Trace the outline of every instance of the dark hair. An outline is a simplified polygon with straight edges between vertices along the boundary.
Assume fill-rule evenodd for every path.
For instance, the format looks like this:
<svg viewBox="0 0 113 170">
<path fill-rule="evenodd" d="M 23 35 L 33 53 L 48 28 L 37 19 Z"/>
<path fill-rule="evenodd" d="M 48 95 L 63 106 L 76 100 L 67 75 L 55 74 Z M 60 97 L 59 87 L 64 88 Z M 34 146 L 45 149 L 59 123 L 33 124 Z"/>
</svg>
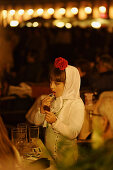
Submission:
<svg viewBox="0 0 113 170">
<path fill-rule="evenodd" d="M 59 68 L 55 68 L 53 65 L 50 70 L 50 81 L 63 82 L 65 83 L 66 78 L 66 74 L 65 70 L 60 70 Z"/>
</svg>

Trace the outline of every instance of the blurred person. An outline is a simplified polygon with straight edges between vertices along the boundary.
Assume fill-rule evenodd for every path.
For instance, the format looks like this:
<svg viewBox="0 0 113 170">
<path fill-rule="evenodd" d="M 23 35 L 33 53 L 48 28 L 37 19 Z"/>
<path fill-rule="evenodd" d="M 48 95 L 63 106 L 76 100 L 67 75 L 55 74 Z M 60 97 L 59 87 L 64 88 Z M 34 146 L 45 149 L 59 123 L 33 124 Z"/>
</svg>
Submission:
<svg viewBox="0 0 113 170">
<path fill-rule="evenodd" d="M 13 55 L 12 55 L 14 47 L 14 40 L 16 45 L 17 42 L 15 38 L 14 39 L 15 35 L 17 38 L 17 35 L 9 29 L 5 29 L 1 27 L 0 28 L 0 41 L 1 45 L 0 56 L 0 70 L 4 70 L 4 66 L 8 64 L 10 68 L 13 66 Z"/>
<path fill-rule="evenodd" d="M 96 56 L 96 60 L 95 58 L 97 67 L 98 69 L 98 65 L 101 61 L 101 59 L 107 59 L 112 60 L 112 56 L 107 53 L 103 54 L 97 54 Z"/>
<path fill-rule="evenodd" d="M 36 56 L 35 52 L 30 52 L 32 51 L 28 52 L 27 57 L 27 61 L 26 65 L 21 68 L 17 76 L 17 82 L 35 82 L 39 81 L 40 77 L 40 67 L 37 56 Z"/>
<path fill-rule="evenodd" d="M 79 170 L 84 170 L 91 169 L 95 170 L 99 169 L 105 170 L 107 169 L 112 170 L 113 168 L 112 160 L 113 158 L 113 91 L 105 91 L 100 94 L 100 95 L 95 106 L 94 112 L 90 114 L 92 121 L 92 136 L 91 140 L 92 142 L 90 143 L 92 147 L 91 146 L 89 150 L 87 147 L 83 150 L 83 148 L 81 148 L 81 154 L 78 161 L 76 165 L 76 169 Z M 71 168 L 74 169 L 74 168 L 75 167 Z"/>
<path fill-rule="evenodd" d="M 89 82 L 90 78 L 90 71 L 91 71 L 90 67 L 90 63 L 87 59 L 81 58 L 79 60 L 78 58 L 75 62 L 75 65 L 77 68 L 79 72 L 81 79 L 81 85 L 80 89 L 83 90 L 89 90 L 90 86 L 90 80 Z"/>
<path fill-rule="evenodd" d="M 81 130 L 84 118 L 84 105 L 81 99 L 79 94 L 80 84 L 80 78 L 78 70 L 75 67 L 68 65 L 68 61 L 60 57 L 55 59 L 54 65 L 50 71 L 50 86 L 52 93 L 55 97 L 53 101 L 52 102 L 52 97 L 48 96 L 41 100 L 40 104 L 35 103 L 35 106 L 31 113 L 31 109 L 27 114 L 26 117 L 28 121 L 37 125 L 42 125 L 46 127 L 45 140 L 45 144 L 48 150 L 51 154 L 52 156 L 55 160 L 58 166 L 61 166 L 61 164 L 64 164 L 65 168 L 66 168 L 72 165 L 76 162 L 78 155 L 78 153 L 76 139 Z M 46 107 L 45 109 L 45 105 L 49 106 L 50 110 Z"/>
<path fill-rule="evenodd" d="M 10 140 L 8 136 L 8 134 L 4 124 L 2 120 L 2 118 L 0 115 L 0 170 L 10 170 L 15 169 L 13 170 L 20 168 L 21 164 L 21 160 L 19 152 L 17 150 Z"/>
<path fill-rule="evenodd" d="M 106 55 L 102 55 L 98 61 L 97 66 L 96 65 L 98 73 L 94 75 L 91 77 L 91 81 L 90 83 L 93 90 L 97 90 L 99 92 L 110 90 L 113 90 L 113 58 L 108 56 L 108 58 Z"/>
<path fill-rule="evenodd" d="M 41 71 L 41 67 L 39 61 L 40 63 L 39 57 L 38 59 L 37 55 L 35 51 L 30 51 L 27 53 L 26 60 L 26 64 L 22 65 L 21 66 L 19 70 L 17 72 L 16 70 L 13 66 L 13 68 L 11 68 L 8 72 L 6 68 L 4 73 L 6 74 L 4 74 L 5 78 L 9 85 L 13 85 L 17 86 L 18 85 L 22 82 L 26 82 L 30 83 L 28 82 L 33 83 L 38 82 L 40 81 Z"/>
<path fill-rule="evenodd" d="M 113 91 L 106 91 L 101 93 L 98 100 L 97 101 L 96 106 L 95 104 L 94 114 L 92 114 L 93 128 L 100 131 L 100 134 L 103 140 L 113 139 Z M 96 116 L 96 120 L 95 118 Z M 96 128 L 95 126 L 96 124 Z"/>
</svg>

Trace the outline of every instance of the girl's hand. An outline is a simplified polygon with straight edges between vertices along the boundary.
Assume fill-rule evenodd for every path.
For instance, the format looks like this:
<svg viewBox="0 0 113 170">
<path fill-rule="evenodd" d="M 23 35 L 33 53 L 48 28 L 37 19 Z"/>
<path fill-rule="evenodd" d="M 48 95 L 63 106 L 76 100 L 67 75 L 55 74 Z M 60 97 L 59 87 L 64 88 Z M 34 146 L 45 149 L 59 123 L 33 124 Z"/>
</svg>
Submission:
<svg viewBox="0 0 113 170">
<path fill-rule="evenodd" d="M 44 110 L 44 106 L 47 106 L 49 109 L 50 107 L 50 105 L 53 99 L 51 98 L 53 97 L 48 96 L 42 100 L 41 103 L 40 110 L 42 114 L 46 114 L 45 113 L 46 110 Z M 45 107 L 45 108 L 46 108 L 47 107 Z"/>
<path fill-rule="evenodd" d="M 57 119 L 54 113 L 47 111 L 45 111 L 46 115 L 45 116 L 46 121 L 51 124 L 56 122 Z"/>
</svg>

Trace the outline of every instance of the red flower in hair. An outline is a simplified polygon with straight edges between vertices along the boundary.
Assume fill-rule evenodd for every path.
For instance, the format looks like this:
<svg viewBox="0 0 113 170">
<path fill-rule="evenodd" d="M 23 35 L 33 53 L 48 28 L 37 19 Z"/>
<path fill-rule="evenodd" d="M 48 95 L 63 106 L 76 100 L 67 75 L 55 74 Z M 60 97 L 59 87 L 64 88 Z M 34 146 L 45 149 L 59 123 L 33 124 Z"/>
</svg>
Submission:
<svg viewBox="0 0 113 170">
<path fill-rule="evenodd" d="M 64 70 L 68 65 L 68 61 L 65 59 L 61 57 L 57 57 L 59 58 L 56 58 L 54 64 L 55 68 L 59 68 L 60 70 Z"/>
</svg>

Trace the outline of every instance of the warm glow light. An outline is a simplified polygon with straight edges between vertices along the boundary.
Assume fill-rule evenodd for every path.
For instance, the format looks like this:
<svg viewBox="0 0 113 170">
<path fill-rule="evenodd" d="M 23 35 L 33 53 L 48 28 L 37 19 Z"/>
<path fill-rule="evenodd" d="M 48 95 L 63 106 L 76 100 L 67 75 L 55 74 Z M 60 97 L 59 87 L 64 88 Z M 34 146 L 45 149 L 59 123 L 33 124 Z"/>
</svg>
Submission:
<svg viewBox="0 0 113 170">
<path fill-rule="evenodd" d="M 24 14 L 24 10 L 22 9 L 21 8 L 18 12 L 19 15 L 23 15 Z"/>
<path fill-rule="evenodd" d="M 57 21 L 56 26 L 60 28 L 64 27 L 64 22 L 58 22 Z"/>
<path fill-rule="evenodd" d="M 72 24 L 71 23 L 67 23 L 66 22 L 65 27 L 69 29 L 72 28 Z"/>
<path fill-rule="evenodd" d="M 99 18 L 100 16 L 99 8 L 98 7 L 94 7 L 93 10 L 93 15 L 92 13 L 93 17 L 94 18 Z"/>
<path fill-rule="evenodd" d="M 40 7 L 37 11 L 37 13 L 39 16 L 43 14 L 44 10 L 41 8 Z"/>
<path fill-rule="evenodd" d="M 32 23 L 30 22 L 29 22 L 25 25 L 28 27 L 32 27 Z"/>
<path fill-rule="evenodd" d="M 15 9 L 14 11 L 13 9 L 9 11 L 10 15 L 14 15 L 15 13 Z"/>
<path fill-rule="evenodd" d="M 32 15 L 34 11 L 33 9 L 30 9 L 27 11 L 28 15 Z"/>
<path fill-rule="evenodd" d="M 47 11 L 49 15 L 50 13 L 50 15 L 54 14 L 54 9 L 53 8 L 49 8 Z"/>
<path fill-rule="evenodd" d="M 11 28 L 12 27 L 14 27 L 18 26 L 19 22 L 16 20 L 12 20 L 10 23 Z"/>
<path fill-rule="evenodd" d="M 71 7 L 71 12 L 76 15 L 78 12 L 78 8 L 74 7 L 72 9 Z"/>
<path fill-rule="evenodd" d="M 90 7 L 85 7 L 85 9 L 84 9 L 87 14 L 91 14 L 92 12 L 92 8 Z"/>
<path fill-rule="evenodd" d="M 51 17 L 51 16 L 46 9 L 45 11 L 44 9 L 43 18 L 46 19 L 50 19 Z"/>
<path fill-rule="evenodd" d="M 33 27 L 35 27 L 39 26 L 39 23 L 38 22 L 34 22 L 33 25 Z"/>
<path fill-rule="evenodd" d="M 84 20 L 87 19 L 87 13 L 86 15 L 85 11 L 83 7 L 80 7 L 79 10 L 78 17 L 80 20 Z"/>
<path fill-rule="evenodd" d="M 65 8 L 61 8 L 57 11 L 62 15 L 64 15 L 66 11 Z"/>
<path fill-rule="evenodd" d="M 3 10 L 2 12 L 3 18 L 7 18 L 7 10 Z"/>
<path fill-rule="evenodd" d="M 106 7 L 104 6 L 100 6 L 99 9 L 100 12 L 102 13 L 106 13 Z"/>
<path fill-rule="evenodd" d="M 113 19 L 113 6 L 112 4 L 109 8 L 109 15 L 110 19 Z"/>
<path fill-rule="evenodd" d="M 91 25 L 93 28 L 99 29 L 101 27 L 101 23 L 99 22 L 92 22 Z"/>
</svg>

